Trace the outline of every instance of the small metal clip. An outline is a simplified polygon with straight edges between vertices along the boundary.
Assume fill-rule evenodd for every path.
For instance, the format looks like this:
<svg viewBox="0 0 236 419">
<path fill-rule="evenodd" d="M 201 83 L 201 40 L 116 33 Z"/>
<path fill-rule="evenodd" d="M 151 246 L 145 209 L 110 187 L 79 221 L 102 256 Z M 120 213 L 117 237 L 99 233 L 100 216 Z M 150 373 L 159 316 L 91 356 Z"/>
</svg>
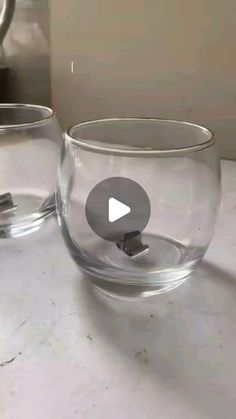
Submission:
<svg viewBox="0 0 236 419">
<path fill-rule="evenodd" d="M 130 257 L 133 257 L 141 255 L 149 250 L 149 246 L 142 243 L 142 236 L 140 232 L 139 231 L 135 231 L 135 232 L 128 233 L 124 235 L 124 239 L 123 239 L 116 243 L 117 247 L 125 253 Z"/>
<path fill-rule="evenodd" d="M 6 212 L 8 211 L 15 210 L 17 207 L 18 206 L 14 204 L 11 193 L 7 193 L 0 195 L 0 213 Z"/>
</svg>

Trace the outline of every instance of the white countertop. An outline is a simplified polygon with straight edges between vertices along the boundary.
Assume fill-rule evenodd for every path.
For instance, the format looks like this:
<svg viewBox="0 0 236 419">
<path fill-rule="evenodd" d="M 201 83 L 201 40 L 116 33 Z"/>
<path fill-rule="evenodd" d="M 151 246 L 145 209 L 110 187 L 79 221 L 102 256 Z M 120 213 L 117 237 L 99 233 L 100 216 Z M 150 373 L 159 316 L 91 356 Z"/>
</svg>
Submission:
<svg viewBox="0 0 236 419">
<path fill-rule="evenodd" d="M 224 161 L 222 165 L 223 173 L 223 199 L 214 237 L 204 262 L 190 280 L 176 290 L 158 297 L 140 302 L 119 301 L 97 295 L 92 291 L 67 252 L 54 218 L 47 222 L 40 231 L 20 239 L 0 240 L 0 419 L 154 419 L 201 419 L 205 418 L 234 419 L 236 410 L 236 162 Z"/>
</svg>

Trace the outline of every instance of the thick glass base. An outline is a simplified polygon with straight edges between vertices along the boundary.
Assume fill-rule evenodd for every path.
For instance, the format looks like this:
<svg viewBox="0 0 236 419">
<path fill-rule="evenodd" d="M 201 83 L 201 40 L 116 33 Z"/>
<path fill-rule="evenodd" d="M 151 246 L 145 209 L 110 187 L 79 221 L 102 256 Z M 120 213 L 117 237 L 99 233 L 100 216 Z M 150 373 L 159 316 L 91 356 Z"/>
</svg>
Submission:
<svg viewBox="0 0 236 419">
<path fill-rule="evenodd" d="M 46 219 L 48 217 L 54 213 L 54 210 L 45 214 L 32 222 L 21 225 L 17 225 L 15 226 L 13 225 L 5 227 L 0 226 L 0 239 L 10 238 L 14 238 L 19 237 L 30 234 L 36 231 L 41 228 L 42 225 Z"/>
<path fill-rule="evenodd" d="M 189 278 L 189 274 L 187 277 L 180 279 L 182 280 L 175 281 L 170 284 L 161 285 L 153 286 L 129 285 L 122 284 L 118 284 L 111 282 L 106 281 L 102 281 L 98 279 L 90 277 L 89 279 L 92 285 L 96 291 L 105 295 L 112 298 L 129 300 L 140 300 L 146 298 L 154 297 L 162 293 L 170 291 L 176 288 L 185 282 Z"/>
<path fill-rule="evenodd" d="M 69 245 L 70 251 L 73 258 L 79 266 L 82 271 L 88 275 L 91 282 L 98 290 L 110 296 L 118 298 L 140 298 L 153 296 L 173 289 L 182 284 L 194 270 L 203 257 L 204 250 L 200 248 L 192 248 L 183 246 L 182 244 L 168 238 L 164 237 L 142 234 L 143 243 L 148 244 L 149 248 L 147 252 L 133 258 L 128 256 L 122 251 L 118 249 L 115 243 L 111 243 L 104 241 L 92 247 L 91 253 L 87 254 L 80 252 L 78 248 L 74 246 L 68 235 L 64 235 Z M 96 255 L 96 259 L 90 255 Z"/>
<path fill-rule="evenodd" d="M 0 238 L 11 238 L 18 237 L 29 234 L 39 229 L 46 218 L 55 212 L 55 206 L 51 200 L 49 201 L 42 197 L 32 194 L 25 194 L 13 194 L 13 201 L 16 205 L 11 209 L 4 211 L 0 212 Z M 42 204 L 45 202 L 46 205 Z"/>
<path fill-rule="evenodd" d="M 63 219 L 59 219 L 62 230 L 64 239 L 70 251 L 72 257 L 83 272 L 84 272 L 95 289 L 109 296 L 119 298 L 137 299 L 157 295 L 171 290 L 182 284 L 196 268 L 202 259 L 204 255 L 206 248 L 187 246 L 168 237 L 158 236 L 146 233 L 142 233 L 142 240 L 143 244 L 148 246 L 148 250 L 134 257 L 130 257 L 117 247 L 116 243 L 110 242 L 94 237 L 89 241 L 87 250 L 82 250 L 79 245 L 72 238 Z"/>
</svg>

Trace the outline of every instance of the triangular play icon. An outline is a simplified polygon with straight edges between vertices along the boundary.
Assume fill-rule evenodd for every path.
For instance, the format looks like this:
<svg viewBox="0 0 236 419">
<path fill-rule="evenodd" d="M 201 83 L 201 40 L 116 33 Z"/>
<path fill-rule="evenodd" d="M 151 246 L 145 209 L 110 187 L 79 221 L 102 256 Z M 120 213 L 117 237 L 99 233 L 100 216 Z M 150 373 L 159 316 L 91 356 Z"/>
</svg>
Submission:
<svg viewBox="0 0 236 419">
<path fill-rule="evenodd" d="M 113 223 L 114 222 L 123 217 L 131 212 L 131 208 L 123 203 L 114 198 L 110 198 L 109 200 L 108 209 L 108 214 L 109 222 Z"/>
</svg>

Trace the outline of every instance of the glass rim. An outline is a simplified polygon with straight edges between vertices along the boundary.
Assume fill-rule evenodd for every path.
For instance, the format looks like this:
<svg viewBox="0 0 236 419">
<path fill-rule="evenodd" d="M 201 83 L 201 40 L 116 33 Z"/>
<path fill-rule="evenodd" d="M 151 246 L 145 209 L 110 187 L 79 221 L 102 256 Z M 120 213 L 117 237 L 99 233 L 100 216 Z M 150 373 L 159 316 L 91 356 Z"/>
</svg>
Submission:
<svg viewBox="0 0 236 419">
<path fill-rule="evenodd" d="M 108 154 L 140 156 L 145 156 L 167 155 L 180 153 L 180 154 L 198 151 L 209 147 L 215 144 L 214 133 L 210 129 L 194 123 L 165 118 L 130 117 L 120 117 L 116 118 L 109 118 L 85 121 L 70 127 L 65 131 L 65 140 L 75 145 L 94 152 Z M 81 127 L 96 125 L 97 123 L 104 122 L 118 122 L 123 121 L 166 122 L 172 124 L 178 124 L 183 126 L 196 128 L 207 134 L 208 138 L 201 143 L 195 144 L 188 146 L 176 148 L 168 148 L 164 149 L 152 148 L 144 149 L 146 148 L 133 149 L 125 148 L 125 146 L 117 148 L 116 146 L 109 145 L 102 145 L 100 141 L 99 145 L 92 143 L 88 143 L 89 139 L 83 138 L 77 138 L 73 137 L 73 132 Z"/>
<path fill-rule="evenodd" d="M 49 115 L 42 116 L 34 121 L 30 122 L 14 124 L 1 124 L 0 122 L 0 131 L 3 130 L 7 130 L 25 128 L 31 127 L 38 126 L 42 124 L 46 121 L 49 120 L 55 116 L 55 114 L 52 108 L 46 106 L 34 104 L 16 103 L 1 103 L 0 106 L 0 110 L 3 109 L 27 109 L 36 110 L 47 111 Z"/>
</svg>

